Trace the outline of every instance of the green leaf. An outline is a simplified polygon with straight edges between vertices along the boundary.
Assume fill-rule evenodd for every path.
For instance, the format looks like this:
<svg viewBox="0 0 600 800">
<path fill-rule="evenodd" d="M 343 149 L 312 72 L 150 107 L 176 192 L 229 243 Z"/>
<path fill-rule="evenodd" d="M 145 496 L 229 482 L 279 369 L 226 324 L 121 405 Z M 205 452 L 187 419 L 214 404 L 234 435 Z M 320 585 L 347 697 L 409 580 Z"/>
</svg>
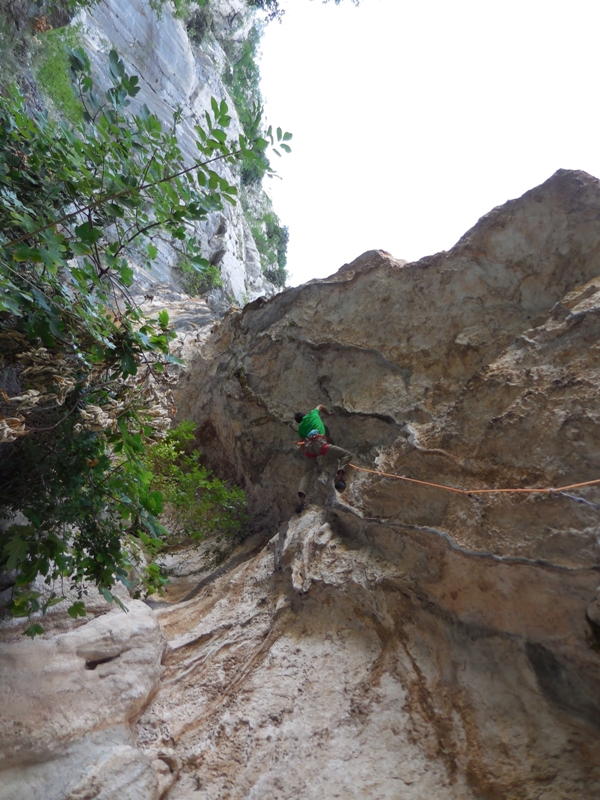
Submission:
<svg viewBox="0 0 600 800">
<path fill-rule="evenodd" d="M 137 372 L 137 366 L 136 361 L 132 353 L 125 351 L 121 357 L 121 370 L 124 376 L 134 376 Z"/>
<path fill-rule="evenodd" d="M 147 494 L 145 501 L 144 506 L 151 514 L 156 515 L 160 515 L 163 510 L 163 494 L 159 491 L 154 491 Z"/>
<path fill-rule="evenodd" d="M 29 552 L 29 543 L 25 541 L 18 536 L 14 536 L 4 546 L 3 552 L 8 558 L 5 565 L 6 572 L 11 572 L 24 562 Z M 33 527 L 29 529 L 33 531 Z"/>
<path fill-rule="evenodd" d="M 88 222 L 87 222 L 75 228 L 75 231 L 78 237 L 84 242 L 91 244 L 95 244 L 98 240 L 102 238 L 103 232 L 102 228 L 94 227 Z"/>
<path fill-rule="evenodd" d="M 67 609 L 67 613 L 71 618 L 76 619 L 79 617 L 86 617 L 87 613 L 84 601 L 76 601 Z"/>
<path fill-rule="evenodd" d="M 71 249 L 75 255 L 88 255 L 92 253 L 90 245 L 82 242 L 75 241 L 71 243 Z"/>
<path fill-rule="evenodd" d="M 129 611 L 124 605 L 120 599 L 114 595 L 106 588 L 102 587 L 100 591 L 105 600 L 110 603 L 114 602 L 124 611 Z"/>
<path fill-rule="evenodd" d="M 39 263 L 43 261 L 41 250 L 37 248 L 32 248 L 25 245 L 18 245 L 12 253 L 13 260 L 18 262 L 31 261 L 35 263 Z"/>
<path fill-rule="evenodd" d="M 133 281 L 133 276 L 134 274 L 133 269 L 126 264 L 125 264 L 120 267 L 119 272 L 120 279 L 122 283 L 126 286 L 130 286 Z"/>
<path fill-rule="evenodd" d="M 32 294 L 38 304 L 47 312 L 51 312 L 51 309 L 47 301 L 45 295 L 41 291 L 36 288 L 32 288 Z"/>
<path fill-rule="evenodd" d="M 285 132 L 283 136 L 283 141 L 288 141 L 292 139 L 293 138 L 293 134 L 289 132 Z"/>
<path fill-rule="evenodd" d="M 0 296 L 0 310 L 5 311 L 12 313 L 16 316 L 20 317 L 24 316 L 24 310 L 21 305 L 14 299 L 8 295 L 4 294 L 6 295 Z"/>
<path fill-rule="evenodd" d="M 40 624 L 34 623 L 29 626 L 28 628 L 23 631 L 23 634 L 33 639 L 36 635 L 40 635 L 44 633 L 44 630 Z"/>
<path fill-rule="evenodd" d="M 169 313 L 165 310 L 161 310 L 158 315 L 158 321 L 161 328 L 166 329 L 169 324 Z"/>
<path fill-rule="evenodd" d="M 169 532 L 166 528 L 159 523 L 152 515 L 146 515 L 144 518 L 144 522 L 154 537 L 159 538 L 168 536 Z"/>
<path fill-rule="evenodd" d="M 89 71 L 90 67 L 89 59 L 83 48 L 77 47 L 69 52 L 69 60 L 71 69 L 76 72 L 85 72 Z"/>
<path fill-rule="evenodd" d="M 42 613 L 45 615 L 48 609 L 49 608 L 54 606 L 66 599 L 64 596 L 55 596 L 53 592 L 50 598 L 43 603 L 42 608 Z"/>
<path fill-rule="evenodd" d="M 106 601 L 110 603 L 114 602 L 115 599 L 113 595 L 107 588 L 101 587 L 100 592 Z"/>
</svg>

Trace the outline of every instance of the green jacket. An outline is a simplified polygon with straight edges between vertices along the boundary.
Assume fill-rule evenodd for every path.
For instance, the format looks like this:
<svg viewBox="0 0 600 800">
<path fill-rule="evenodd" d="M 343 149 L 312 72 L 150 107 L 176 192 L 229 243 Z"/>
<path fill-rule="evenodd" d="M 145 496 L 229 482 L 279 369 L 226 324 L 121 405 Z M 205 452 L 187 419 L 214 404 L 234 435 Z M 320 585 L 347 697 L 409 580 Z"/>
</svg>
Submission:
<svg viewBox="0 0 600 800">
<path fill-rule="evenodd" d="M 325 427 L 322 421 L 318 410 L 316 408 L 304 416 L 298 428 L 298 434 L 300 438 L 305 439 L 312 430 L 316 430 L 325 436 Z"/>
</svg>

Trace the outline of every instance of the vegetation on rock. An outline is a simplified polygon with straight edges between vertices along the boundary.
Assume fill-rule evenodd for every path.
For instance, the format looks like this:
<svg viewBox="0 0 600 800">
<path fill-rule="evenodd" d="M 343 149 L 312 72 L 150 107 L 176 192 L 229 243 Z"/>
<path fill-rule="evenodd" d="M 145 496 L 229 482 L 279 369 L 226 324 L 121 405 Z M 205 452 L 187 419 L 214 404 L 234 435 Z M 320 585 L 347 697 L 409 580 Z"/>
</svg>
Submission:
<svg viewBox="0 0 600 800">
<path fill-rule="evenodd" d="M 153 445 L 147 452 L 145 463 L 153 475 L 152 488 L 160 491 L 163 495 L 171 538 L 199 540 L 212 533 L 238 534 L 246 520 L 244 492 L 237 486 L 228 487 L 224 482 L 211 476 L 211 472 L 201 465 L 199 452 L 191 448 L 195 434 L 195 424 L 185 420 L 172 430 L 168 431 L 164 440 Z"/>
<path fill-rule="evenodd" d="M 39 44 L 33 58 L 33 68 L 37 83 L 43 92 L 52 102 L 57 110 L 63 116 L 72 123 L 79 123 L 82 118 L 82 106 L 75 94 L 72 83 L 69 77 L 69 51 L 73 49 L 79 45 L 79 28 L 70 26 L 52 29 L 38 33 L 37 38 Z"/>
<path fill-rule="evenodd" d="M 268 280 L 277 286 L 284 287 L 287 280 L 287 247 L 289 236 L 287 227 L 283 226 L 262 186 L 263 175 L 269 171 L 270 165 L 265 154 L 263 163 L 248 163 L 242 166 L 241 179 L 244 190 L 242 197 L 243 208 L 260 256 L 263 273 Z M 259 47 L 262 30 L 261 25 L 254 25 L 240 50 L 225 43 L 226 52 L 230 60 L 223 76 L 246 135 L 253 138 L 263 126 L 263 109 L 260 88 L 260 73 L 258 65 Z M 285 153 L 290 151 L 289 141 L 292 134 L 282 134 L 279 129 L 278 145 Z M 274 147 L 275 154 L 280 155 L 278 150 Z"/>
<path fill-rule="evenodd" d="M 22 97 L 15 88 L 0 100 L 0 398 L 0 498 L 5 524 L 0 536 L 0 568 L 15 574 L 12 613 L 25 616 L 61 600 L 53 594 L 43 600 L 29 585 L 40 575 L 48 584 L 61 582 L 79 594 L 69 613 L 84 614 L 85 584 L 95 584 L 108 600 L 114 599 L 111 588 L 117 580 L 127 583 L 129 560 L 125 542 L 128 534 L 158 541 L 168 533 L 158 521 L 166 501 L 176 507 L 168 476 L 149 469 L 148 445 L 155 446 L 171 423 L 163 389 L 170 364 L 179 362 L 169 351 L 173 336 L 166 311 L 153 320 L 144 316 L 128 291 L 134 275 L 128 259 L 134 247 L 150 263 L 157 253 L 152 238 L 156 233 L 176 243 L 200 277 L 209 267 L 187 225 L 236 200 L 237 189 L 213 169 L 216 161 L 264 164 L 265 138 L 228 140 L 228 104 L 214 100 L 205 127 L 197 126 L 199 159 L 186 167 L 177 140 L 178 112 L 167 130 L 144 105 L 136 114 L 129 111 L 130 99 L 138 93 L 138 76 L 128 75 L 116 52 L 110 53 L 109 70 L 112 87 L 103 97 L 96 92 L 85 53 L 76 49 L 70 57 L 72 75 L 82 107 L 79 123 L 57 123 L 47 115 L 28 115 Z M 242 523 L 242 494 L 218 485 L 199 467 L 194 467 L 182 494 L 201 490 L 205 499 L 199 506 L 209 527 L 222 521 L 229 530 Z M 168 470 L 180 478 L 196 456 L 178 454 Z M 26 520 L 16 523 L 15 513 L 22 512 Z M 194 523 L 196 535 L 201 528 L 198 517 Z"/>
</svg>

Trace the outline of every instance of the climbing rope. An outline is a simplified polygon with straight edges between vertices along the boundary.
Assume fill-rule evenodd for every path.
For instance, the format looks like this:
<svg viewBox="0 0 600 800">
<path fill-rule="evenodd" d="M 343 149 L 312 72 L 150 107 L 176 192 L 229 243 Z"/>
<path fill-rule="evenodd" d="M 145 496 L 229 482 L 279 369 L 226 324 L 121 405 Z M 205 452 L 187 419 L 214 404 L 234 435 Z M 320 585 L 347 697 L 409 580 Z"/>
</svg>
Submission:
<svg viewBox="0 0 600 800">
<path fill-rule="evenodd" d="M 486 489 L 465 489 L 424 481 L 395 474 L 392 474 L 360 467 L 354 464 L 349 464 L 355 469 L 364 472 L 403 481 L 431 487 L 466 495 L 482 494 L 503 493 L 540 494 L 564 493 L 569 490 L 600 484 L 600 479 L 593 480 L 554 488 L 508 488 Z M 587 502 L 581 498 L 569 497 L 569 495 L 563 495 L 572 499 L 584 502 Z"/>
</svg>

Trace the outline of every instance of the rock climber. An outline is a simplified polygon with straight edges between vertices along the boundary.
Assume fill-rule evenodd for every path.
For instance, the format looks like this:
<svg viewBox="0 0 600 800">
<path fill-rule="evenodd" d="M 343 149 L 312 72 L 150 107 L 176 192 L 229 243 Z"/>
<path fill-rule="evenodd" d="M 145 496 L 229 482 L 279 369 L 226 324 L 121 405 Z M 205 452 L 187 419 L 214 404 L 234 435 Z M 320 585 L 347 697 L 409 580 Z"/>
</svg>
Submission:
<svg viewBox="0 0 600 800">
<path fill-rule="evenodd" d="M 322 456 L 325 463 L 338 462 L 334 485 L 337 491 L 342 492 L 346 489 L 345 477 L 349 480 L 349 472 L 348 467 L 353 457 L 351 452 L 327 442 L 326 430 L 320 415 L 322 413 L 328 416 L 333 415 L 323 405 L 319 405 L 307 414 L 303 414 L 299 412 L 295 414 L 295 421 L 299 423 L 298 434 L 303 441 L 302 448 L 305 456 L 304 471 L 298 488 L 299 504 L 296 508 L 296 513 L 300 513 L 305 507 L 305 499 L 311 484 L 318 457 Z"/>
</svg>

